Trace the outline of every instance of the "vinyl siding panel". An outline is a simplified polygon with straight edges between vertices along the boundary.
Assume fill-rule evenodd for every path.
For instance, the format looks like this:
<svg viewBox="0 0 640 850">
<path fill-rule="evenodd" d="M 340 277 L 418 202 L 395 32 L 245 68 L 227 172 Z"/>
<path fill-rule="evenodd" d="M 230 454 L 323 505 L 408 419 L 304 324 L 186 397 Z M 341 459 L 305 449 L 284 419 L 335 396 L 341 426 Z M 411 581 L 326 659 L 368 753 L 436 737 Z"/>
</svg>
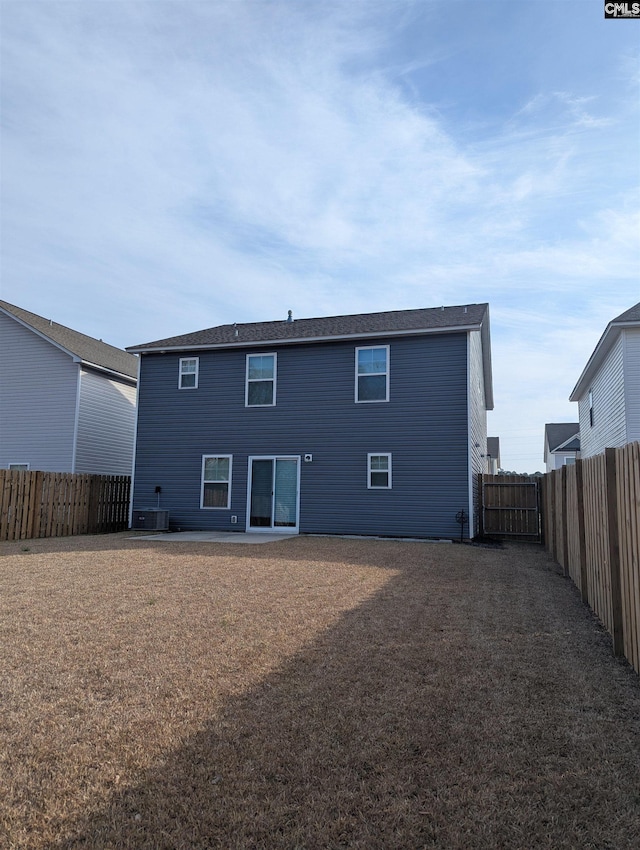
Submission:
<svg viewBox="0 0 640 850">
<path fill-rule="evenodd" d="M 563 452 L 550 453 L 546 465 L 546 472 L 561 468 L 567 461 L 574 462 L 577 456 L 575 451 L 563 453 Z"/>
<path fill-rule="evenodd" d="M 623 338 L 621 334 L 614 343 L 597 373 L 579 400 L 579 413 L 581 448 L 581 457 L 586 458 L 602 453 L 606 447 L 616 447 L 626 444 L 625 410 L 624 405 L 625 398 L 623 360 Z M 591 427 L 589 413 L 589 389 L 593 391 L 594 423 Z"/>
<path fill-rule="evenodd" d="M 390 345 L 390 402 L 355 404 L 355 345 L 349 341 L 274 347 L 278 357 L 277 405 L 269 408 L 245 408 L 245 355 L 250 349 L 201 352 L 198 390 L 177 390 L 179 354 L 142 356 L 139 402 L 134 505 L 137 509 L 157 506 L 156 486 L 162 486 L 161 507 L 169 510 L 173 527 L 245 530 L 249 455 L 313 455 L 313 462 L 300 464 L 300 532 L 382 534 L 431 537 L 460 535 L 454 514 L 462 508 L 468 509 L 467 334 L 446 334 L 373 340 L 371 344 Z M 231 510 L 201 510 L 199 504 L 202 454 L 233 454 Z M 367 452 L 393 453 L 393 489 L 367 490 L 367 456 Z M 238 525 L 231 525 L 230 515 L 238 516 Z"/>
<path fill-rule="evenodd" d="M 70 356 L 9 317 L 0 312 L 0 467 L 7 468 L 9 463 L 28 462 L 32 470 L 72 472 L 73 448 L 78 376 L 78 366 Z"/>
<path fill-rule="evenodd" d="M 91 370 L 82 369 L 75 472 L 82 473 L 121 475 L 130 475 L 133 461 L 136 391 L 134 386 L 112 379 Z"/>
<path fill-rule="evenodd" d="M 487 419 L 484 386 L 484 382 L 481 335 L 479 331 L 469 333 L 469 413 L 470 435 L 469 440 L 472 502 L 468 510 L 469 514 L 472 518 L 471 530 L 473 536 L 479 532 L 479 480 L 478 475 L 488 471 L 487 454 Z"/>
<path fill-rule="evenodd" d="M 624 360 L 625 407 L 626 419 L 626 442 L 640 441 L 640 328 L 633 328 L 623 330 Z"/>
</svg>

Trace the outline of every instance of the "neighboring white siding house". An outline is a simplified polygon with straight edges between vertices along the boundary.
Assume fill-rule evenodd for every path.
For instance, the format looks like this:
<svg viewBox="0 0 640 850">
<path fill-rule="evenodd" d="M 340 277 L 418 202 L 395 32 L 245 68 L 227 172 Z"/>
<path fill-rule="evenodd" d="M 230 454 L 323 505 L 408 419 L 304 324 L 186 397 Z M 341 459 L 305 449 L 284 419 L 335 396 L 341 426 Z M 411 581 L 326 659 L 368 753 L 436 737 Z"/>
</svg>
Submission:
<svg viewBox="0 0 640 850">
<path fill-rule="evenodd" d="M 472 519 L 469 526 L 472 535 L 477 534 L 479 529 L 479 518 L 477 508 L 479 504 L 478 491 L 479 482 L 478 475 L 487 472 L 487 409 L 493 409 L 492 387 L 485 373 L 485 360 L 490 349 L 488 325 L 483 326 L 483 330 L 470 332 L 468 350 L 469 364 L 468 368 L 469 384 L 468 388 L 470 452 L 469 472 L 470 476 L 470 497 L 469 514 Z"/>
<path fill-rule="evenodd" d="M 44 471 L 110 474 L 131 474 L 135 421 L 137 357 L 0 300 L 0 468 L 25 468 Z"/>
<path fill-rule="evenodd" d="M 640 303 L 610 322 L 589 360 L 569 399 L 578 403 L 581 457 L 585 458 L 600 454 L 608 447 L 618 447 L 640 439 Z"/>
</svg>

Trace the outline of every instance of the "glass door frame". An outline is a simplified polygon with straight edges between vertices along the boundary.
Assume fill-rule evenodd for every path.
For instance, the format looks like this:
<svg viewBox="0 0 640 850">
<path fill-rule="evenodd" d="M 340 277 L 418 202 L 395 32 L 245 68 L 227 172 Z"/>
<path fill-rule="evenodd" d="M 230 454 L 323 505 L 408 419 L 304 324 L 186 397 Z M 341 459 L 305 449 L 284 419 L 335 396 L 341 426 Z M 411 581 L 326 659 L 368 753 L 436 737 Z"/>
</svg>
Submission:
<svg viewBox="0 0 640 850">
<path fill-rule="evenodd" d="M 300 502 L 300 455 L 271 454 L 273 455 L 252 455 L 248 457 L 247 494 L 246 523 L 246 533 L 252 533 L 299 534 Z M 296 462 L 296 492 L 295 496 L 296 512 L 296 526 L 275 526 L 275 487 L 276 465 L 277 460 L 292 460 Z M 251 526 L 251 508 L 253 465 L 255 460 L 273 460 L 272 484 L 271 526 Z"/>
</svg>

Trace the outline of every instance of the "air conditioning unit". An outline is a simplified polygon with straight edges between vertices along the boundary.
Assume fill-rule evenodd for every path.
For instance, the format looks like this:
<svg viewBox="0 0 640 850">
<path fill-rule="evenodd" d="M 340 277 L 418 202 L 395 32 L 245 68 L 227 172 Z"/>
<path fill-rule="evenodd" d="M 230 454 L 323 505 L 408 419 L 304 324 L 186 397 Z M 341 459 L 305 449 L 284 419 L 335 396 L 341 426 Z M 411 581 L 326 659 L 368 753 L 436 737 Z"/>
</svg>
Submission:
<svg viewBox="0 0 640 850">
<path fill-rule="evenodd" d="M 134 508 L 132 516 L 132 528 L 138 530 L 161 531 L 168 531 L 169 527 L 169 510 L 154 509 L 136 510 Z"/>
</svg>

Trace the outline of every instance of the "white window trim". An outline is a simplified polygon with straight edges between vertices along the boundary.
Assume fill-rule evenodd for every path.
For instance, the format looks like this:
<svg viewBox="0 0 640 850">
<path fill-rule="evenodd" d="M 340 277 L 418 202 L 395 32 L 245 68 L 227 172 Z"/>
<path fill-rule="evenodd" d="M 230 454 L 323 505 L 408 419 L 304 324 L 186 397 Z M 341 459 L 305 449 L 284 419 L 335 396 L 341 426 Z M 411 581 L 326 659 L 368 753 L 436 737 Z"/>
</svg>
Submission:
<svg viewBox="0 0 640 850">
<path fill-rule="evenodd" d="M 233 455 L 227 454 L 207 454 L 202 456 L 201 479 L 201 491 L 200 508 L 203 510 L 230 510 L 231 506 L 231 493 L 232 477 Z M 205 461 L 212 458 L 224 458 L 229 460 L 229 464 L 228 491 L 227 502 L 226 506 L 204 506 L 204 491 L 205 483 L 217 483 L 215 482 L 205 482 L 204 474 L 205 474 Z M 225 482 L 216 482 L 220 484 Z"/>
<path fill-rule="evenodd" d="M 392 453 L 388 452 L 373 452 L 367 454 L 367 489 L 392 489 Z M 371 474 L 381 470 L 371 470 L 371 461 L 373 457 L 388 457 L 388 486 L 373 485 L 371 482 Z"/>
<path fill-rule="evenodd" d="M 181 390 L 193 390 L 198 388 L 199 378 L 199 357 L 184 357 L 179 359 L 179 365 L 178 388 Z M 182 386 L 182 379 L 184 374 L 194 374 L 192 373 L 183 373 L 183 363 L 187 361 L 195 361 L 196 366 L 195 371 L 195 385 L 192 387 L 188 387 Z"/>
<path fill-rule="evenodd" d="M 355 350 L 355 385 L 354 394 L 355 402 L 361 404 L 373 404 L 387 402 L 389 401 L 390 379 L 390 346 L 388 345 L 377 345 L 357 346 Z M 386 379 L 385 399 L 359 399 L 358 394 L 358 379 L 360 375 L 358 371 L 358 355 L 361 350 L 372 350 L 374 349 L 386 349 L 386 371 L 383 373 L 368 373 L 366 374 L 384 375 Z"/>
<path fill-rule="evenodd" d="M 8 470 L 19 471 L 30 471 L 30 464 L 27 462 L 10 462 L 8 465 Z"/>
<path fill-rule="evenodd" d="M 277 378 L 277 352 L 255 352 L 246 355 L 245 386 L 245 407 L 258 408 L 262 408 L 276 406 Z M 274 358 L 273 379 L 249 379 L 249 359 L 256 356 L 270 356 Z M 249 384 L 259 380 L 272 380 L 273 384 L 272 404 L 249 404 L 248 398 L 249 392 Z"/>
</svg>

